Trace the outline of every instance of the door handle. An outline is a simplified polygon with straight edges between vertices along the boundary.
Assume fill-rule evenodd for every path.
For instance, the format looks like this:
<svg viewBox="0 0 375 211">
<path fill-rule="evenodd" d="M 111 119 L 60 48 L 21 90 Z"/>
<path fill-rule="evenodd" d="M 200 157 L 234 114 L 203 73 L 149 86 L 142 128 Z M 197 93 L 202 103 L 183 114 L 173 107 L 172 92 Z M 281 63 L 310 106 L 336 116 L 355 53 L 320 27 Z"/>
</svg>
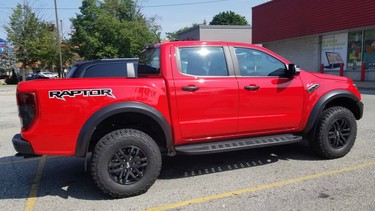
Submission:
<svg viewBox="0 0 375 211">
<path fill-rule="evenodd" d="M 247 85 L 249 86 L 245 86 L 244 89 L 250 91 L 255 91 L 259 89 L 260 87 L 256 85 Z"/>
<path fill-rule="evenodd" d="M 200 87 L 194 86 L 186 86 L 182 87 L 182 89 L 183 91 L 194 92 L 200 89 L 198 88 Z"/>
</svg>

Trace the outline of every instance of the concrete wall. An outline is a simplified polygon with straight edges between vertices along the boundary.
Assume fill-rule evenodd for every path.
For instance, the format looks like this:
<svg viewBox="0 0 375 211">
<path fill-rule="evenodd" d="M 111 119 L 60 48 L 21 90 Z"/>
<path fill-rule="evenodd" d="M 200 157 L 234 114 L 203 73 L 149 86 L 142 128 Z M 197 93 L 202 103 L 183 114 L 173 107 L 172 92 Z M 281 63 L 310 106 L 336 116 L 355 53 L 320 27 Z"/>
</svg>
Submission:
<svg viewBox="0 0 375 211">
<path fill-rule="evenodd" d="M 271 42 L 263 43 L 263 47 L 267 48 L 287 59 L 291 62 L 296 64 L 302 69 L 312 72 L 318 72 L 320 69 L 320 43 L 319 36 L 315 35 L 317 36 L 312 36 L 289 39 Z"/>
<path fill-rule="evenodd" d="M 228 30 L 229 29 L 213 28 L 202 28 L 200 34 L 200 40 L 222 41 L 227 41 L 240 42 L 251 43 L 252 41 L 252 36 L 251 29 L 245 28 L 244 29 L 240 28 L 236 28 Z"/>
<path fill-rule="evenodd" d="M 189 30 L 179 34 L 179 40 L 195 40 L 218 41 L 226 41 L 239 42 L 252 43 L 252 30 L 250 26 L 235 26 L 213 25 L 199 25 Z"/>
<path fill-rule="evenodd" d="M 200 37 L 199 28 L 197 27 L 192 30 L 190 30 L 180 34 L 179 36 L 179 40 L 200 40 Z"/>
</svg>

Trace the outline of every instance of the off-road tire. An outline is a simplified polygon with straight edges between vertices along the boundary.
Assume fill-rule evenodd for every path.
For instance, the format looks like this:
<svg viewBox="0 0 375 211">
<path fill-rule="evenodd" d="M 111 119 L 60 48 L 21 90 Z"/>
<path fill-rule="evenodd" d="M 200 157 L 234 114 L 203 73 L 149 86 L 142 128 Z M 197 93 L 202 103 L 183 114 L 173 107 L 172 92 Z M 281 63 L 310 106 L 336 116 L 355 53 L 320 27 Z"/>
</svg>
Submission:
<svg viewBox="0 0 375 211">
<path fill-rule="evenodd" d="M 97 186 L 105 193 L 114 198 L 120 198 L 133 196 L 141 194 L 147 191 L 153 184 L 159 175 L 162 162 L 160 150 L 154 140 L 146 134 L 138 130 L 130 129 L 120 129 L 112 132 L 104 136 L 96 145 L 92 155 L 91 172 L 92 177 Z"/>
<path fill-rule="evenodd" d="M 310 144 L 314 152 L 321 156 L 321 157 L 330 159 L 339 158 L 344 156 L 350 151 L 354 144 L 356 138 L 357 130 L 357 125 L 356 120 L 352 112 L 346 108 L 340 106 L 336 106 L 324 110 L 320 118 L 317 123 L 316 133 L 313 140 L 310 140 Z"/>
</svg>

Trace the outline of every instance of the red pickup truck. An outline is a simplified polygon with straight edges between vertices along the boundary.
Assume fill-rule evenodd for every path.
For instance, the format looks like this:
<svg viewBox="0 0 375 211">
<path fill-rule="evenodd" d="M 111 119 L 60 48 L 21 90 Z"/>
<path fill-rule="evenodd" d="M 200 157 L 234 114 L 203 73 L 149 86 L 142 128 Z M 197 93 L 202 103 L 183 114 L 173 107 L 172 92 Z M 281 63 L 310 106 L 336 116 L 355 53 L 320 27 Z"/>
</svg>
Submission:
<svg viewBox="0 0 375 211">
<path fill-rule="evenodd" d="M 190 42 L 172 42 L 148 46 L 141 54 L 138 60 L 126 59 L 112 68 L 107 68 L 101 64 L 112 60 L 100 60 L 87 63 L 81 63 L 74 67 L 66 79 L 29 81 L 20 83 L 17 89 L 17 99 L 22 126 L 21 134 L 16 134 L 12 140 L 16 151 L 24 155 L 53 155 L 91 157 L 91 170 L 93 179 L 101 190 L 113 197 L 125 197 L 140 194 L 148 190 L 158 176 L 162 165 L 162 155 L 189 154 L 189 155 L 213 153 L 294 143 L 308 139 L 313 150 L 319 155 L 329 159 L 341 157 L 347 154 L 355 142 L 357 131 L 356 121 L 363 116 L 363 107 L 360 94 L 351 79 L 303 71 L 285 59 L 262 47 L 241 43 L 188 41 Z"/>
</svg>

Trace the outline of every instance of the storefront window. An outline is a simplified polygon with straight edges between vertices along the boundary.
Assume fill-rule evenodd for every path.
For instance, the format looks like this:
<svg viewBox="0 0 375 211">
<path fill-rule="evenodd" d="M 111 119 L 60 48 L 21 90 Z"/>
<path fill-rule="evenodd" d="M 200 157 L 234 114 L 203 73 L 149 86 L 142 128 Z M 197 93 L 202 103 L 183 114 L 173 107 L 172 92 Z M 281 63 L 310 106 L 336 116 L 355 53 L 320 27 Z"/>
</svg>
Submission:
<svg viewBox="0 0 375 211">
<path fill-rule="evenodd" d="M 321 62 L 324 66 L 325 69 L 334 71 L 338 71 L 343 63 L 345 66 L 347 63 L 347 55 L 348 37 L 348 33 L 342 33 L 340 34 L 326 35 L 322 36 Z"/>
<path fill-rule="evenodd" d="M 363 60 L 364 60 L 366 69 L 374 71 L 375 69 L 375 30 L 369 30 L 365 31 L 364 41 L 364 45 Z"/>
<path fill-rule="evenodd" d="M 323 64 L 325 70 L 330 71 L 338 71 L 341 65 L 344 64 L 344 70 L 353 71 L 361 71 L 362 61 L 365 65 L 365 71 L 375 71 L 375 29 L 371 29 L 369 30 L 364 30 L 338 34 L 324 35 L 322 37 L 321 60 L 321 64 Z"/>
<path fill-rule="evenodd" d="M 347 69 L 350 70 L 359 70 L 361 65 L 362 57 L 362 31 L 358 31 L 360 32 L 350 32 L 348 35 L 348 52 Z"/>
</svg>

